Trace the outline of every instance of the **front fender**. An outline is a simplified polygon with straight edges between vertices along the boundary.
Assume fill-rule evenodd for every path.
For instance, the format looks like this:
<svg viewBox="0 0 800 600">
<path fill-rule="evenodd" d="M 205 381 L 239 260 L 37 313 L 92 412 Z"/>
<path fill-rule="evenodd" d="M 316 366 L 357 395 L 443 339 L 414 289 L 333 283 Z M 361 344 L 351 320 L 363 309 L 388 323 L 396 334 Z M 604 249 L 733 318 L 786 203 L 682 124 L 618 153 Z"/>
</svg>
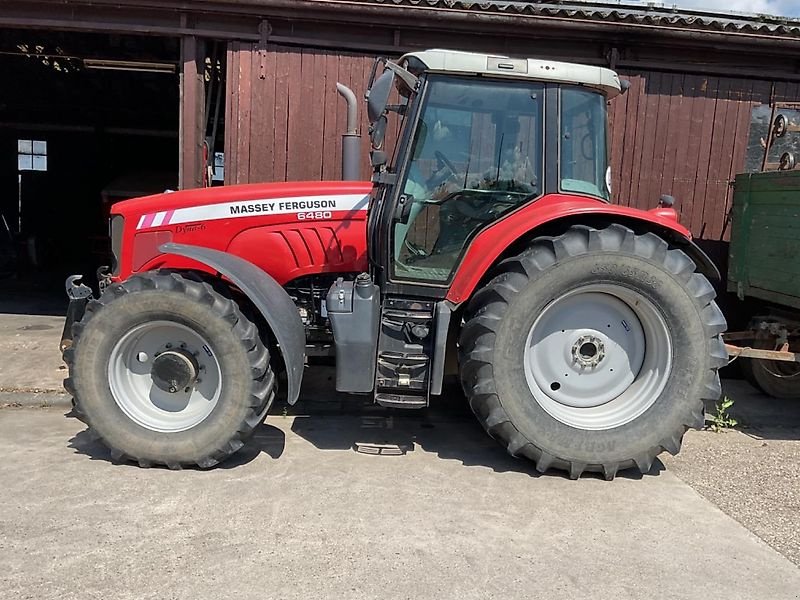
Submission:
<svg viewBox="0 0 800 600">
<path fill-rule="evenodd" d="M 448 292 L 447 299 L 456 304 L 467 301 L 489 269 L 493 266 L 509 247 L 545 226 L 568 219 L 577 223 L 594 220 L 599 217 L 616 221 L 625 224 L 641 224 L 660 234 L 669 234 L 670 241 L 681 246 L 704 273 L 713 279 L 720 279 L 719 271 L 706 255 L 692 240 L 691 232 L 677 221 L 677 214 L 670 208 L 643 210 L 611 204 L 587 197 L 552 193 L 512 213 L 483 230 L 473 239 L 459 265 Z"/>
<path fill-rule="evenodd" d="M 284 289 L 268 274 L 251 263 L 237 256 L 223 252 L 202 247 L 171 243 L 166 243 L 159 248 L 162 253 L 182 256 L 199 262 L 220 273 L 236 285 L 253 303 L 267 322 L 276 338 L 287 370 L 288 403 L 293 405 L 299 397 L 304 365 L 306 336 L 305 330 L 294 303 Z"/>
</svg>

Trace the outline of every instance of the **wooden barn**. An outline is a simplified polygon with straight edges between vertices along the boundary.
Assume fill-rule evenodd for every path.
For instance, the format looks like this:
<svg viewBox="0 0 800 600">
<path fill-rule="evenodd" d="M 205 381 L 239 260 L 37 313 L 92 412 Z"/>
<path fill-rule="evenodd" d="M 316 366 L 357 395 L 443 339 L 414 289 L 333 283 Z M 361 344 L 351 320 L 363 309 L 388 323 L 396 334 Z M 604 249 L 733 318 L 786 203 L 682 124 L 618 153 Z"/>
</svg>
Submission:
<svg viewBox="0 0 800 600">
<path fill-rule="evenodd" d="M 724 263 L 733 175 L 759 165 L 767 104 L 800 100 L 800 20 L 712 13 L 637 2 L 477 2 L 438 0 L 5 0 L 0 8 L 0 60 L 7 82 L 0 97 L 0 223 L 17 242 L 19 265 L 32 265 L 59 285 L 65 273 L 85 270 L 102 253 L 108 204 L 116 199 L 172 187 L 266 181 L 337 179 L 340 175 L 340 136 L 344 129 L 344 108 L 334 86 L 338 80 L 362 94 L 375 56 L 397 56 L 409 50 L 439 47 L 555 59 L 609 66 L 631 81 L 630 92 L 611 103 L 612 132 L 611 147 L 614 201 L 627 205 L 653 207 L 663 192 L 675 196 L 682 218 L 718 262 Z M 74 253 L 60 251 L 64 239 L 79 243 Z M 363 177 L 368 178 L 366 137 Z"/>
</svg>

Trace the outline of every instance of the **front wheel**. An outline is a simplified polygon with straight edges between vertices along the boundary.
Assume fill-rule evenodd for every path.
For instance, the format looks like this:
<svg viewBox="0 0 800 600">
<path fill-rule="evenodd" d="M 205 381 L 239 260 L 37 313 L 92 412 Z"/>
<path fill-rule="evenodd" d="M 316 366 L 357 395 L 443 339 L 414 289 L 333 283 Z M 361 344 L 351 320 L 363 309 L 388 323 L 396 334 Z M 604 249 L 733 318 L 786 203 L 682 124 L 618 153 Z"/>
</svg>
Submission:
<svg viewBox="0 0 800 600">
<path fill-rule="evenodd" d="M 63 355 L 71 371 L 64 385 L 74 397 L 75 411 L 111 450 L 112 458 L 136 460 L 140 465 L 163 464 L 173 469 L 192 464 L 205 468 L 214 466 L 238 450 L 264 417 L 274 396 L 274 377 L 269 364 L 269 353 L 261 340 L 256 326 L 244 316 L 234 301 L 219 294 L 209 284 L 168 273 L 146 273 L 110 287 L 98 301 L 89 302 L 84 318 L 73 326 L 74 343 Z"/>
<path fill-rule="evenodd" d="M 727 325 L 714 300 L 715 290 L 686 254 L 652 233 L 637 234 L 625 226 L 612 225 L 601 230 L 577 225 L 555 238 L 537 238 L 524 253 L 502 262 L 495 277 L 469 302 L 460 339 L 461 381 L 472 408 L 488 432 L 502 443 L 512 455 L 531 458 L 540 472 L 552 468 L 565 470 L 575 479 L 584 471 L 601 472 L 609 480 L 621 469 L 636 468 L 645 473 L 662 449 L 677 454 L 686 428 L 703 426 L 703 399 L 716 399 L 721 395 L 717 370 L 727 362 L 721 335 Z"/>
</svg>

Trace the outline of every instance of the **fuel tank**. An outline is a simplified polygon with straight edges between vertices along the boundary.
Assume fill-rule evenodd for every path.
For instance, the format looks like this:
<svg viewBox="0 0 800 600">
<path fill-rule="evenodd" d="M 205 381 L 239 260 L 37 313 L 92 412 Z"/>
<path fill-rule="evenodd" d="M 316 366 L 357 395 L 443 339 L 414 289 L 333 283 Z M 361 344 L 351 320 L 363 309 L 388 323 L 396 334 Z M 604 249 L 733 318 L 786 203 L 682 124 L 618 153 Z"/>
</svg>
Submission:
<svg viewBox="0 0 800 600">
<path fill-rule="evenodd" d="M 125 280 L 133 273 L 162 268 L 209 270 L 204 265 L 181 257 L 161 254 L 158 249 L 163 243 L 172 242 L 205 247 L 232 253 L 262 268 L 281 284 L 305 275 L 364 271 L 367 267 L 366 218 L 372 183 L 333 181 L 253 184 L 171 192 L 121 202 L 112 206 L 111 235 L 115 263 L 112 268 L 112 280 Z"/>
</svg>

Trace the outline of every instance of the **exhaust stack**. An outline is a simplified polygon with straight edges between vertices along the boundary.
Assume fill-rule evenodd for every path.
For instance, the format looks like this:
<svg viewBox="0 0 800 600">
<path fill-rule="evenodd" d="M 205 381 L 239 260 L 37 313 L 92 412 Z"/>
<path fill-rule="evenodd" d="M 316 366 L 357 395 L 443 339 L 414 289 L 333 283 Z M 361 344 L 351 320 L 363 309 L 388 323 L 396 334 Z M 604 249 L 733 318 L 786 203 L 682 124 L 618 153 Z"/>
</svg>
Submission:
<svg viewBox="0 0 800 600">
<path fill-rule="evenodd" d="M 349 88 L 341 83 L 336 84 L 338 93 L 343 97 L 347 104 L 347 129 L 342 138 L 342 179 L 345 181 L 357 181 L 361 180 L 360 170 L 361 158 L 361 144 L 360 135 L 358 132 L 358 113 L 356 97 L 353 91 Z"/>
</svg>

